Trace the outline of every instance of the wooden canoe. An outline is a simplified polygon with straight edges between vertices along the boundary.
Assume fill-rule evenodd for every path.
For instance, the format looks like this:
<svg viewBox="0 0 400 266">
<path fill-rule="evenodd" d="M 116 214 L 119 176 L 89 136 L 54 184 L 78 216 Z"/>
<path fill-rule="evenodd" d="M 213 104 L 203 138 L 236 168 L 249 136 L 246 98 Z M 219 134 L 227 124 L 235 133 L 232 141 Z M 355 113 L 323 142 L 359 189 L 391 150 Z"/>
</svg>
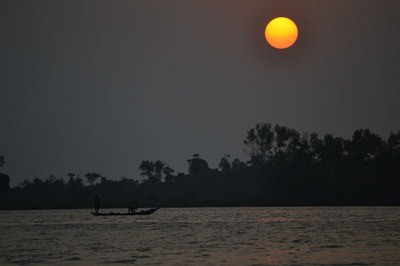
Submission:
<svg viewBox="0 0 400 266">
<path fill-rule="evenodd" d="M 102 213 L 98 212 L 100 213 L 90 212 L 95 216 L 129 216 L 144 215 L 148 215 L 152 214 L 158 210 L 160 208 L 153 208 L 151 209 L 138 211 L 133 213 L 122 213 L 116 212 Z"/>
</svg>

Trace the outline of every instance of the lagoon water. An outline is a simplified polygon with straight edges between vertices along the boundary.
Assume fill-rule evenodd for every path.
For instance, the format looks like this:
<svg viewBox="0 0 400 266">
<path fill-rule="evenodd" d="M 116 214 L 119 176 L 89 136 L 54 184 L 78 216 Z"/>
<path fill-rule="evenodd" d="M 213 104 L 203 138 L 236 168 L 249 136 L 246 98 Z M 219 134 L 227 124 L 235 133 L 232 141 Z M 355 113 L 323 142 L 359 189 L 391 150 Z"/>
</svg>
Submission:
<svg viewBox="0 0 400 266">
<path fill-rule="evenodd" d="M 121 264 L 150 265 L 350 265 L 400 265 L 400 207 L 336 207 L 276 208 L 169 208 L 161 209 L 149 216 L 119 217 L 95 217 L 90 214 L 90 210 L 48 210 L 26 211 L 0 211 L 0 264 L 75 265 Z"/>
</svg>

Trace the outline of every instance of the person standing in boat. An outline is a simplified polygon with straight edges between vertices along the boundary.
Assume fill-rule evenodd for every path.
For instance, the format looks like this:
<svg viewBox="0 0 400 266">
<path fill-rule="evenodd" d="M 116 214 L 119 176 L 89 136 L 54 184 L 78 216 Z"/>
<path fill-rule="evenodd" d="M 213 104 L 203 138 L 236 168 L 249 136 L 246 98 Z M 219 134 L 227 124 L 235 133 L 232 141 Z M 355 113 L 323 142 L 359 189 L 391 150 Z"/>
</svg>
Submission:
<svg viewBox="0 0 400 266">
<path fill-rule="evenodd" d="M 94 200 L 95 204 L 95 213 L 97 214 L 99 212 L 99 208 L 100 202 L 99 197 L 96 193 Z"/>
</svg>

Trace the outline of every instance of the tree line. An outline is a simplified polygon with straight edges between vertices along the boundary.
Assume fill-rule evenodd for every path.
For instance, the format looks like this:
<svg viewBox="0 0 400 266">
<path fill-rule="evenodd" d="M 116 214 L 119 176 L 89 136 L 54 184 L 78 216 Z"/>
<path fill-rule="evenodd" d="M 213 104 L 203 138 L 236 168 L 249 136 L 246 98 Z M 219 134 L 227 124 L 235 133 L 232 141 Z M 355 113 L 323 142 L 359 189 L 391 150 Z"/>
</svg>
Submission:
<svg viewBox="0 0 400 266">
<path fill-rule="evenodd" d="M 244 161 L 233 159 L 228 154 L 222 157 L 217 168 L 211 168 L 206 160 L 198 154 L 187 160 L 188 166 L 188 173 L 177 173 L 165 162 L 158 160 L 153 161 L 149 160 L 142 161 L 139 168 L 143 177 L 141 181 L 122 177 L 118 180 L 112 180 L 98 173 L 69 173 L 66 180 L 52 176 L 44 180 L 36 178 L 31 181 L 25 180 L 18 187 L 10 188 L 10 177 L 4 173 L 0 173 L 0 209 L 58 208 L 89 208 L 93 206 L 93 198 L 96 193 L 101 197 L 101 207 L 126 207 L 130 205 L 148 206 L 272 206 L 327 205 L 400 205 L 400 133 L 391 133 L 386 140 L 367 129 L 357 129 L 349 140 L 328 134 L 321 137 L 314 133 L 299 133 L 296 129 L 262 122 L 249 130 L 243 143 L 248 159 Z M 0 155 L 0 168 L 5 164 L 5 157 Z"/>
</svg>

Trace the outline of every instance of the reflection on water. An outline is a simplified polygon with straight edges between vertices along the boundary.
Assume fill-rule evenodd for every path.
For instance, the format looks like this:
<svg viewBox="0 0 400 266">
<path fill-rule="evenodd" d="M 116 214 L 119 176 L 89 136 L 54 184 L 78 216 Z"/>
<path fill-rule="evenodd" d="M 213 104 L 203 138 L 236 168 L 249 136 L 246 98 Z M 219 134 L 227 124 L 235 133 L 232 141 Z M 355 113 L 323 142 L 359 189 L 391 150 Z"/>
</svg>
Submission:
<svg viewBox="0 0 400 266">
<path fill-rule="evenodd" d="M 161 209 L 151 216 L 137 217 L 93 217 L 88 210 L 0 211 L 0 264 L 92 264 L 128 264 L 153 265 L 157 264 L 168 265 L 274 265 L 313 264 L 400 265 L 400 207 L 342 207 L 338 208 L 187 208 Z"/>
</svg>

